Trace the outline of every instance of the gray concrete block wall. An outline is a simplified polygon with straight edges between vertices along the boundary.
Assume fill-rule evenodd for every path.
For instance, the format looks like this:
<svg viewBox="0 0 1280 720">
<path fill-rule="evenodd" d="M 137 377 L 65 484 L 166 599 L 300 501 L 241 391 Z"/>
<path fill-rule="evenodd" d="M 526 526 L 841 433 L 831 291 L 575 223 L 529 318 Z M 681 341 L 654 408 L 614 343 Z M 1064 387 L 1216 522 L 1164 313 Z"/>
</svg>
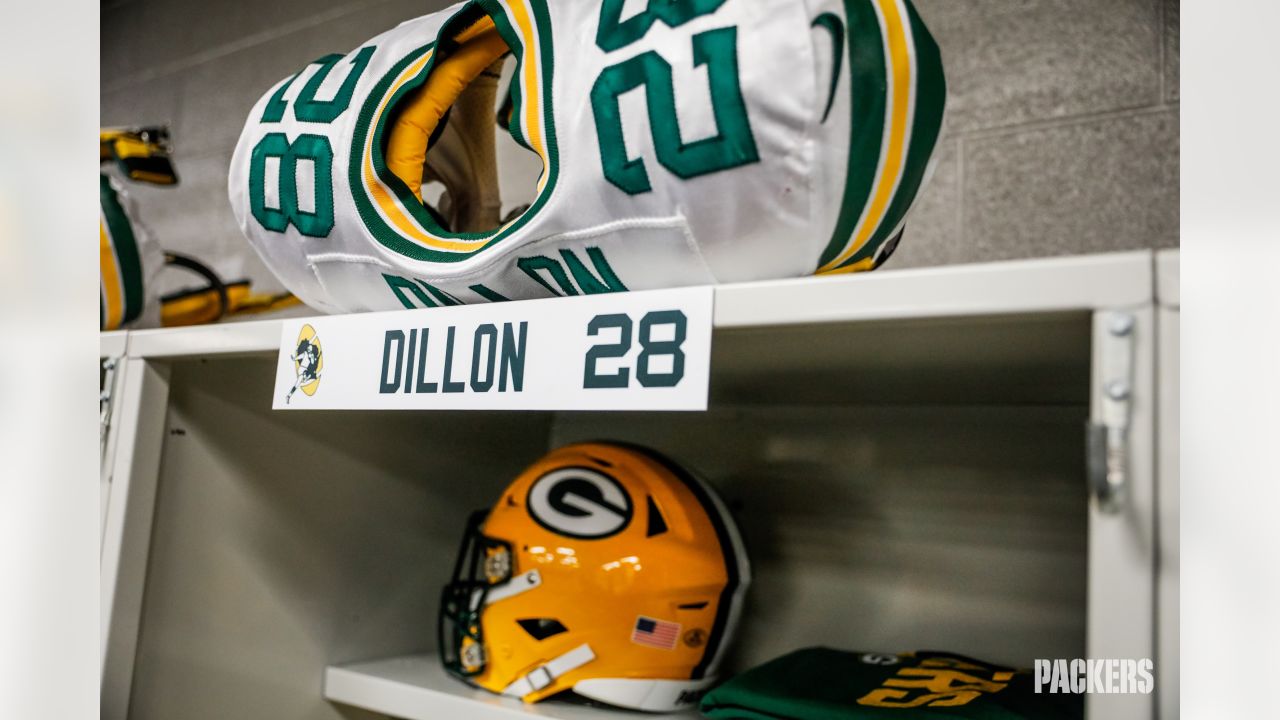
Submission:
<svg viewBox="0 0 1280 720">
<path fill-rule="evenodd" d="M 1176 103 L 1180 97 L 1179 88 L 1179 78 L 1180 4 L 1179 0 L 1164 0 L 1163 5 L 1164 33 L 1163 59 L 1164 73 L 1164 90 L 1166 100 Z"/>
<path fill-rule="evenodd" d="M 896 268 L 1134 249 L 1178 246 L 1179 117 L 1178 112 L 1178 0 L 916 0 L 917 7 L 941 48 L 948 79 L 948 117 L 937 169 L 909 218 L 902 245 L 886 267 Z"/>
<path fill-rule="evenodd" d="M 1178 0 L 915 0 L 942 49 L 949 82 L 948 118 L 934 176 L 908 221 L 905 239 L 888 267 L 895 268 L 1178 245 Z M 211 4 L 180 0 L 109 0 L 102 5 L 102 124 L 171 123 L 182 184 L 174 189 L 129 185 L 142 221 L 168 249 L 191 253 L 213 264 L 225 277 L 249 277 L 263 290 L 280 287 L 236 229 L 226 197 L 226 169 L 249 107 L 270 85 L 322 54 L 345 51 L 401 21 L 447 6 L 444 0 L 224 0 Z"/>
</svg>

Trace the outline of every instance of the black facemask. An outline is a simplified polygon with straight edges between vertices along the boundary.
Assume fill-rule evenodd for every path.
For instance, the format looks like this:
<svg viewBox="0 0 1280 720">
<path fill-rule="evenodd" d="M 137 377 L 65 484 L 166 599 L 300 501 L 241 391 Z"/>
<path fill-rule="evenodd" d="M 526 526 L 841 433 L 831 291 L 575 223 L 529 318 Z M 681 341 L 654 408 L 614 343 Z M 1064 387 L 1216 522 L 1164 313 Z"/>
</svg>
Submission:
<svg viewBox="0 0 1280 720">
<path fill-rule="evenodd" d="M 438 618 L 438 643 L 442 664 L 448 672 L 465 680 L 483 672 L 487 664 L 481 618 L 489 590 L 512 579 L 514 555 L 510 543 L 483 535 L 480 529 L 489 511 L 481 510 L 472 514 L 468 521 L 451 580 L 443 589 Z"/>
</svg>

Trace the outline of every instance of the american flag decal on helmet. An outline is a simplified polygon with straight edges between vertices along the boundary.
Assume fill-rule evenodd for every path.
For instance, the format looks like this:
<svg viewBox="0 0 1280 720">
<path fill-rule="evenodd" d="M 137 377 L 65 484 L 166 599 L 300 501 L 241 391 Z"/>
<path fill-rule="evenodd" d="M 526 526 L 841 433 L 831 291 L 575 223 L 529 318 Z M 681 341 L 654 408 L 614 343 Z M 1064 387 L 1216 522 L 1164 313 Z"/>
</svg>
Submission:
<svg viewBox="0 0 1280 720">
<path fill-rule="evenodd" d="M 675 649 L 680 634 L 681 624 L 669 622 L 638 615 L 631 638 L 632 643 L 668 650 Z"/>
</svg>

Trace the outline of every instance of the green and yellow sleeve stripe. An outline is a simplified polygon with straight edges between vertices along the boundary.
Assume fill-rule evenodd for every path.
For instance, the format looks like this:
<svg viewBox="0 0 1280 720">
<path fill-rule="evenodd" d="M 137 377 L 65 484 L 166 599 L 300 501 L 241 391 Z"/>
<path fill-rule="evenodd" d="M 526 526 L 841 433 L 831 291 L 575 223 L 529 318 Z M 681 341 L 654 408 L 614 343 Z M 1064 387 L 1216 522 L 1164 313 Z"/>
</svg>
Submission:
<svg viewBox="0 0 1280 720">
<path fill-rule="evenodd" d="M 878 249 L 897 232 L 921 185 L 942 125 L 946 93 L 945 81 L 939 49 L 908 0 L 845 0 L 851 109 L 849 156 L 840 210 L 832 234 L 820 258 L 816 274 L 840 273 L 871 269 Z"/>
<path fill-rule="evenodd" d="M 141 315 L 144 303 L 141 260 L 132 227 L 116 192 L 106 175 L 100 175 L 100 330 L 116 330 Z"/>
</svg>

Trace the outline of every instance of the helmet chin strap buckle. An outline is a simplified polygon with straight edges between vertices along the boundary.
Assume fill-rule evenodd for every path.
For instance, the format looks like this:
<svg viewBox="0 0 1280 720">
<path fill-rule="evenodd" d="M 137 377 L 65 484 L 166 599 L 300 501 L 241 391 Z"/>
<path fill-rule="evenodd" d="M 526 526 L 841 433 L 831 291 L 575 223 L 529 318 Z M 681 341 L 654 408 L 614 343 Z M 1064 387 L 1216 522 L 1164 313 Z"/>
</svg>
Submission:
<svg viewBox="0 0 1280 720">
<path fill-rule="evenodd" d="M 546 666 L 539 666 L 526 675 L 526 679 L 529 683 L 533 691 L 538 691 L 543 689 L 553 683 L 555 678 L 551 674 Z"/>
<path fill-rule="evenodd" d="M 521 698 L 529 694 L 541 690 L 551 685 L 557 678 L 590 662 L 596 657 L 589 645 L 585 643 L 535 668 L 506 687 L 501 694 Z"/>
</svg>

